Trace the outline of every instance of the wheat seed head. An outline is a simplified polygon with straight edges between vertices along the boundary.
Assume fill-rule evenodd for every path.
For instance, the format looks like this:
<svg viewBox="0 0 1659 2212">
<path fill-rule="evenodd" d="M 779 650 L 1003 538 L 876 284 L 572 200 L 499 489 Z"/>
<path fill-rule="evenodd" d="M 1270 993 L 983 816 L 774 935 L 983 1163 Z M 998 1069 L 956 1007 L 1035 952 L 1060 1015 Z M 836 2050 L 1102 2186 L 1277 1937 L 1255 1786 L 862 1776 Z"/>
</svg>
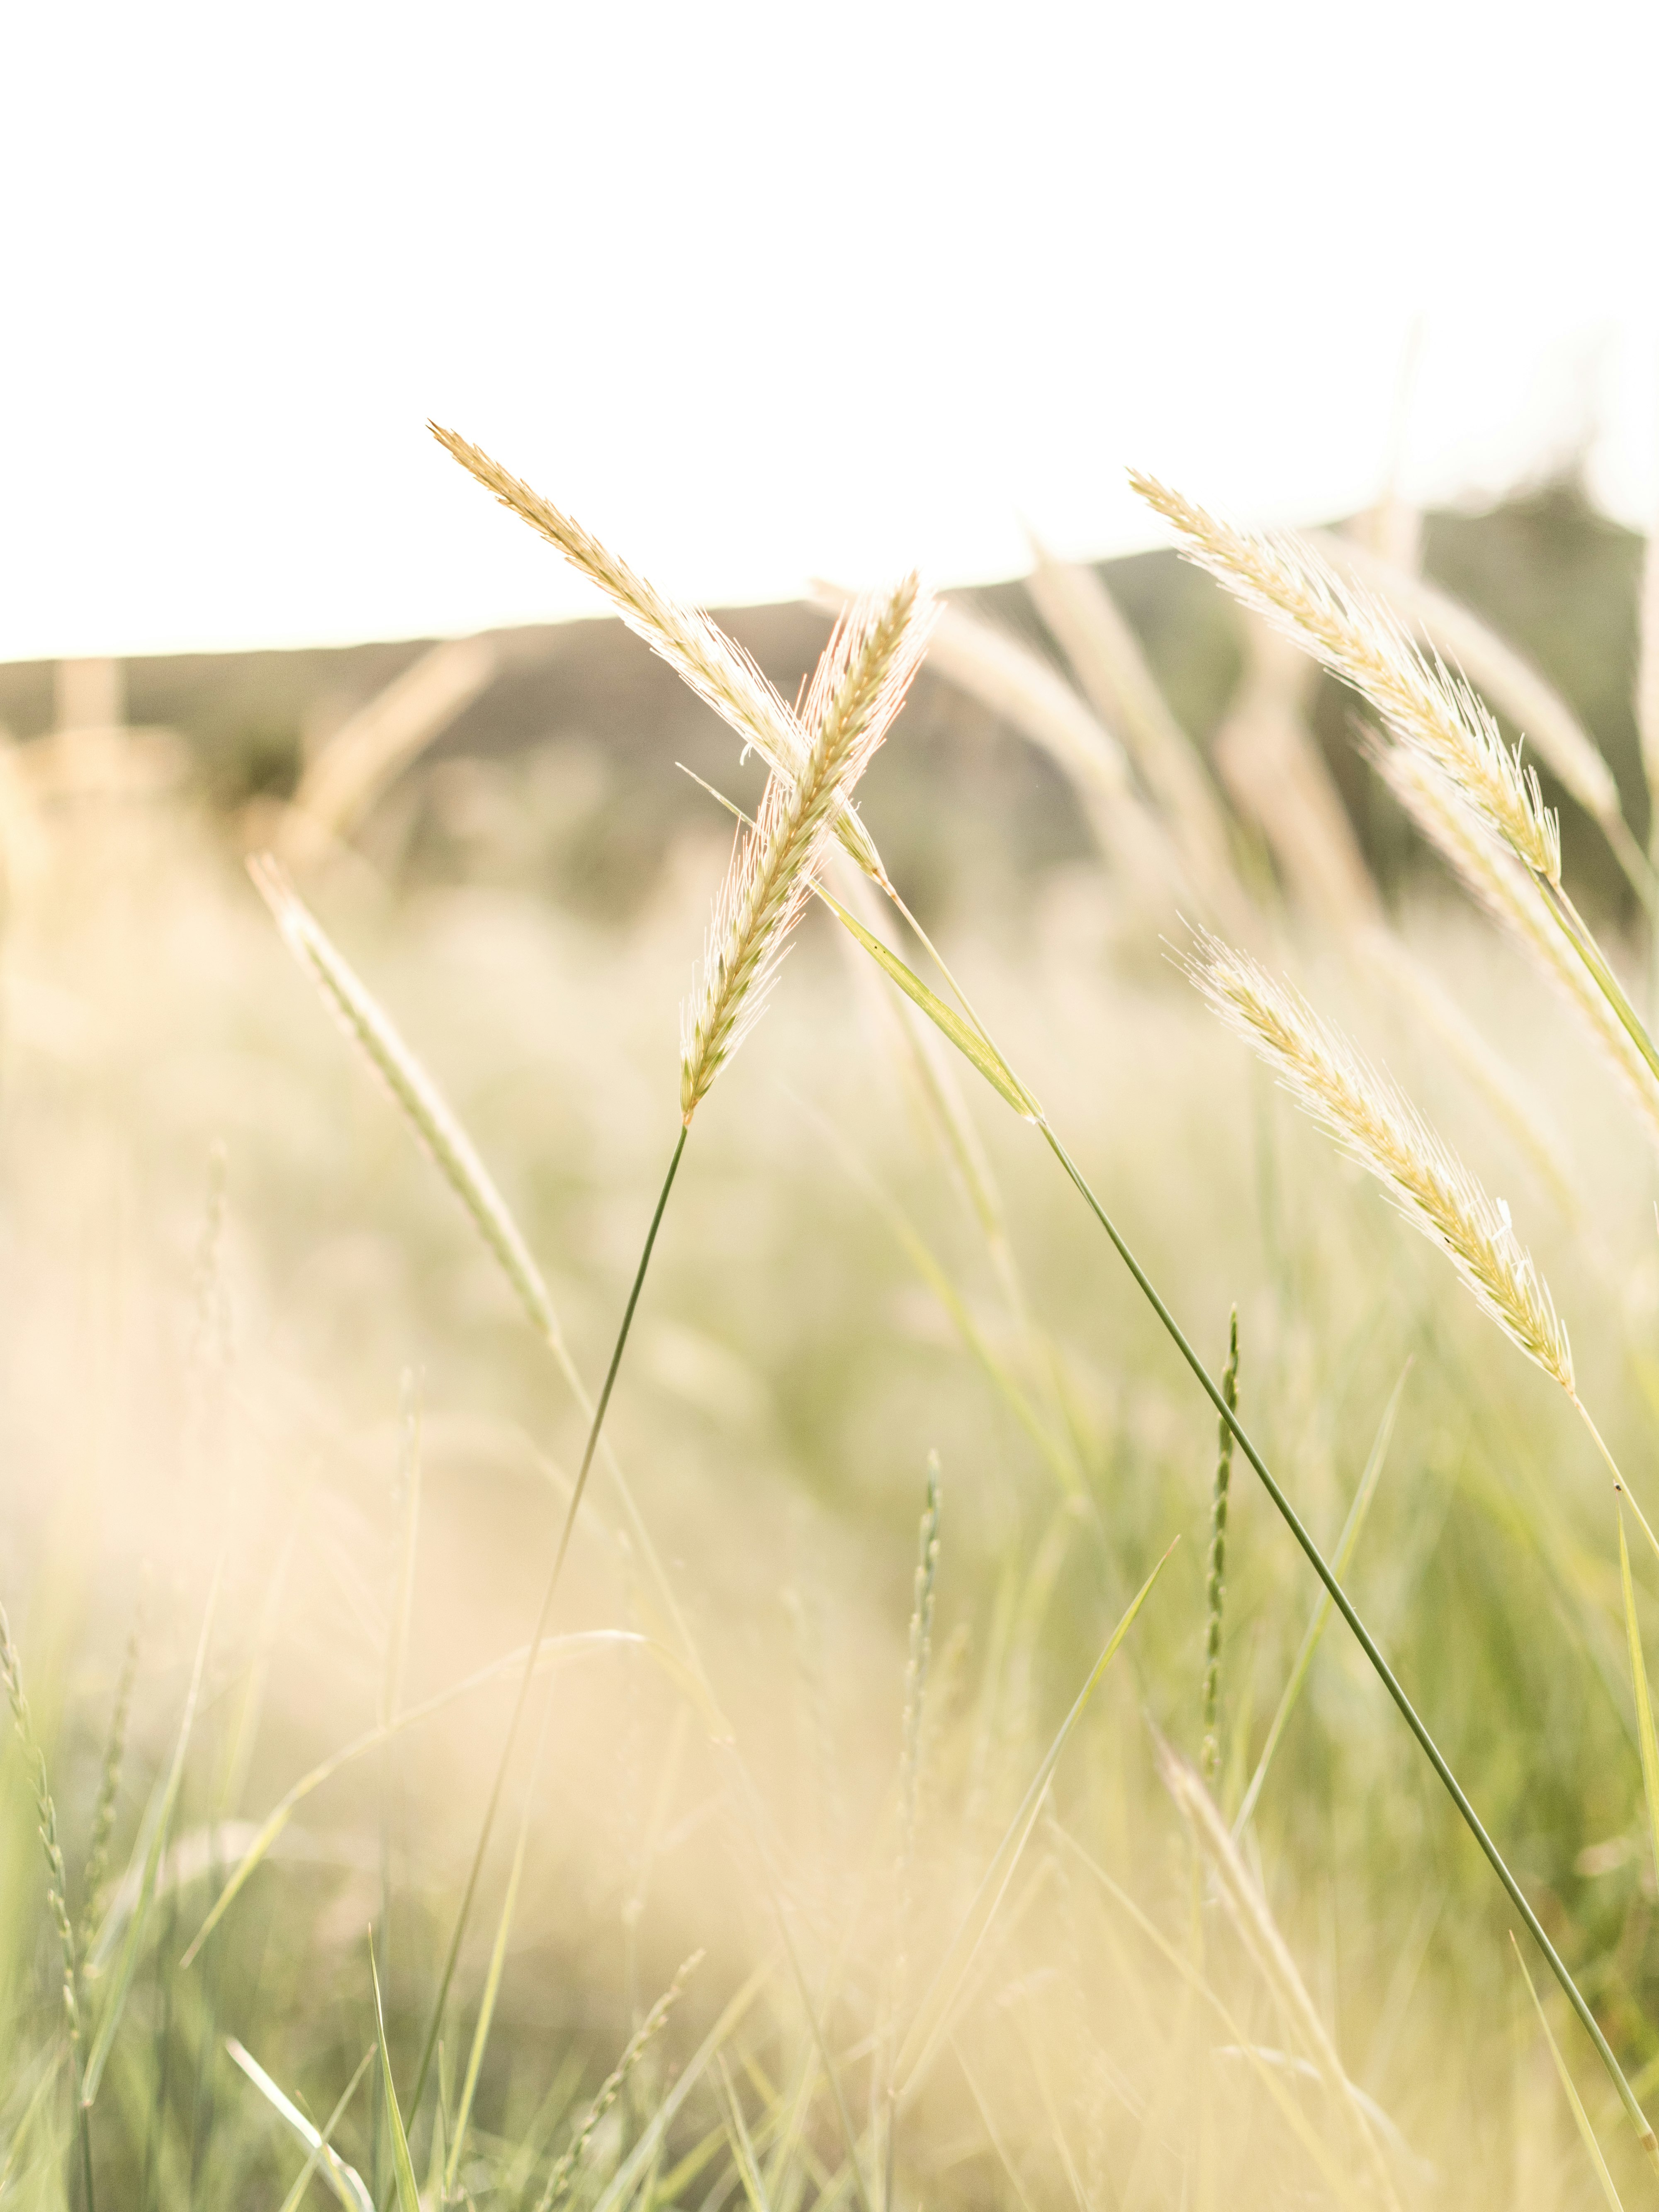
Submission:
<svg viewBox="0 0 1659 2212">
<path fill-rule="evenodd" d="M 805 752 L 805 738 L 798 719 L 747 654 L 704 614 L 678 606 L 605 547 L 592 533 L 458 433 L 428 422 L 433 436 L 505 507 L 555 546 L 609 598 L 625 623 L 672 665 L 694 691 L 736 727 L 773 767 L 793 769 Z"/>
<path fill-rule="evenodd" d="M 753 829 L 739 832 L 730 868 L 715 902 L 697 986 L 682 1012 L 682 1114 L 687 1125 L 722 1067 L 729 1061 L 764 1011 L 791 933 L 810 894 L 826 840 L 846 818 L 847 801 L 901 706 L 924 649 L 934 607 L 914 574 L 890 591 L 866 596 L 843 615 L 818 665 L 803 706 L 805 750 L 797 775 L 772 770 Z"/>
<path fill-rule="evenodd" d="M 1367 698 L 1398 742 L 1440 769 L 1533 872 L 1556 886 L 1560 874 L 1559 821 L 1544 802 L 1536 774 L 1505 744 L 1490 712 L 1465 682 L 1423 652 L 1390 611 L 1292 536 L 1251 534 L 1199 507 L 1149 477 L 1132 471 L 1131 484 L 1177 531 L 1186 554 Z"/>
<path fill-rule="evenodd" d="M 679 606 L 634 571 L 586 529 L 459 434 L 428 422 L 433 436 L 504 506 L 550 542 L 609 597 L 623 620 L 672 666 L 695 693 L 725 719 L 778 773 L 797 774 L 808 748 L 800 718 L 789 708 L 746 653 L 704 613 Z M 854 860 L 880 884 L 886 880 L 877 850 L 855 817 L 843 813 L 836 830 Z"/>
<path fill-rule="evenodd" d="M 1297 992 L 1274 978 L 1249 956 L 1201 932 L 1188 971 L 1210 1006 L 1272 1066 L 1294 1098 L 1377 1179 L 1406 1219 L 1444 1251 L 1477 1302 L 1534 1363 L 1577 1399 L 1570 1343 L 1543 1279 L 1513 1231 L 1506 1205 L 1493 1200 L 1395 1084 L 1370 1064 L 1337 1029 L 1316 1014 Z"/>
</svg>

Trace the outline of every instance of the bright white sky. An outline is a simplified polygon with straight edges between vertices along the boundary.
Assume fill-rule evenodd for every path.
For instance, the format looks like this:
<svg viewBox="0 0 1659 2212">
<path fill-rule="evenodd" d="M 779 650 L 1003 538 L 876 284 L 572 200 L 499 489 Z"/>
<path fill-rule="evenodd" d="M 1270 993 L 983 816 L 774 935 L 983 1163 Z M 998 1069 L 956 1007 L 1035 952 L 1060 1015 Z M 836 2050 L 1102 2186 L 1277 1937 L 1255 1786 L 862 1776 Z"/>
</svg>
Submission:
<svg viewBox="0 0 1659 2212">
<path fill-rule="evenodd" d="M 1659 510 L 1659 5 L 1644 0 L 1097 0 L 981 6 L 889 0 L 447 5 L 52 3 L 5 11 L 1 374 L 9 435 L 0 483 L 0 658 L 454 632 L 587 607 L 556 556 L 490 504 L 425 437 L 428 413 L 462 428 L 678 594 L 713 601 L 792 595 L 813 572 L 859 584 L 921 562 L 944 584 L 1017 571 L 1023 517 L 1063 551 L 1095 555 L 1158 541 L 1121 481 L 1132 460 L 1255 519 L 1315 519 L 1374 497 L 1383 477 L 1411 330 L 1424 333 L 1403 417 L 1404 487 L 1418 497 L 1478 495 L 1587 443 L 1597 495 L 1634 522 Z"/>
</svg>

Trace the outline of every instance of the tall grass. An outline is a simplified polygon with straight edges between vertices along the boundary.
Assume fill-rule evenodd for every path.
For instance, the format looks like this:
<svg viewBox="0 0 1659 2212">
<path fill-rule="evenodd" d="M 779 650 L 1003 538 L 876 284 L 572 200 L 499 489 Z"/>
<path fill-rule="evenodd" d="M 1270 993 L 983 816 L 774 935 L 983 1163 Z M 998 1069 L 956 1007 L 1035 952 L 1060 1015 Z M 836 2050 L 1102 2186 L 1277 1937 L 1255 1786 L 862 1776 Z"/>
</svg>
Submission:
<svg viewBox="0 0 1659 2212">
<path fill-rule="evenodd" d="M 1616 1449 L 1641 1504 L 1658 1272 L 1645 1223 L 1647 1133 L 1533 979 L 1454 912 L 1394 918 L 1413 957 L 1449 970 L 1566 1134 L 1585 1204 L 1539 1215 L 1536 1157 L 1338 934 L 1296 931 L 1099 598 L 1047 563 L 1038 586 L 1088 702 L 1007 641 L 947 624 L 947 656 L 1066 768 L 1117 876 L 1188 888 L 1273 960 L 1198 936 L 1198 979 L 1462 1273 L 1475 1302 L 1249 1076 L 1177 971 L 1114 973 L 1069 936 L 1001 945 L 970 911 L 921 936 L 849 799 L 927 641 L 928 605 L 913 580 L 848 614 L 799 705 L 551 504 L 448 433 L 456 457 L 595 579 L 767 763 L 732 850 L 619 942 L 541 907 L 429 888 L 391 903 L 308 845 L 309 903 L 270 865 L 257 881 L 346 1042 L 319 1023 L 205 824 L 165 809 L 64 811 L 7 948 L 19 1006 L 0 1164 L 15 1196 L 8 1438 L 37 1476 L 18 1495 L 5 1661 L 20 1723 L 4 1802 L 0 2191 L 21 2202 L 553 2206 L 1389 2203 L 1640 2201 L 1642 2107 L 1659 2076 L 1649 1931 L 1651 1604 L 1589 1467 Z M 1527 923 L 1513 931 L 1642 1101 L 1652 1050 L 1617 963 L 1571 903 L 1543 796 L 1468 694 L 1351 586 L 1236 532 L 1213 562 L 1375 699 L 1385 767 L 1406 760 Z M 214 1233 L 215 1417 L 201 1419 L 189 1260 L 203 1158 L 224 1139 Z M 1559 1984 L 1540 2023 L 1503 1939 L 1520 1921 Z M 715 903 L 675 1064 L 671 1005 L 711 887 Z M 1217 1377 L 1197 1355 L 1237 1306 L 1233 1363 Z M 640 1193 L 679 1124 L 642 1253 Z M 137 1553 L 157 1561 L 141 1638 L 131 1632 Z M 826 875 L 835 842 L 861 863 L 867 892 Z M 987 1080 L 960 1097 L 942 1048 Z M 1387 1075 L 1322 1006 L 1387 1050 Z"/>
</svg>

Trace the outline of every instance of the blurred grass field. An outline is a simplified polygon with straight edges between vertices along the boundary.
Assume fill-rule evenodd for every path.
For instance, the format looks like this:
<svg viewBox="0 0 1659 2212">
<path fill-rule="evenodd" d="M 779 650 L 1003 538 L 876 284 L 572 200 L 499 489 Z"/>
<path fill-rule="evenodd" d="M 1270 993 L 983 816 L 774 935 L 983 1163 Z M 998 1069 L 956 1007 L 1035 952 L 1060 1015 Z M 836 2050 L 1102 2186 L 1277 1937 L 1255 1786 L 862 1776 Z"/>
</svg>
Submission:
<svg viewBox="0 0 1659 2212">
<path fill-rule="evenodd" d="M 864 2203 L 886 2190 L 879 2071 L 915 2019 L 951 1999 L 893 2132 L 893 2204 L 1082 2207 L 1376 2203 L 1367 2125 L 1401 2203 L 1559 2207 L 1602 2201 L 1505 1933 L 1514 1916 L 1340 1622 L 1325 1630 L 1240 1842 L 1287 1948 L 1281 1954 L 1230 1893 L 1160 1776 L 1158 1743 L 1196 1759 L 1216 1420 L 1031 1132 L 963 1072 L 958 1085 L 869 967 L 809 915 L 775 1007 L 702 1118 L 668 1216 L 608 1431 L 731 1737 L 682 1667 L 639 1533 L 602 1466 L 579 1526 L 558 1634 L 624 1630 L 544 1677 L 454 1984 L 433 2090 L 407 2118 L 423 2201 L 532 2206 Z M 376 2045 L 369 1929 L 385 1998 L 392 2073 L 406 2087 L 504 1723 L 509 1686 L 497 1675 L 342 1767 L 297 1808 L 187 1968 L 179 1963 L 264 1816 L 319 1760 L 524 1644 L 585 1425 L 504 1279 L 354 1045 L 287 956 L 240 866 L 258 776 L 175 774 L 161 749 L 31 736 L 8 753 L 0 1175 L 4 1176 L 4 1597 L 83 1931 L 87 2042 L 131 1972 L 87 2132 L 97 2199 L 120 2205 L 284 2204 L 307 2145 L 228 2051 L 232 2038 L 316 2125 Z M 903 716 L 865 817 L 1022 1073 L 1214 1368 L 1238 1310 L 1240 1405 L 1328 1555 L 1364 1470 L 1380 1456 L 1347 1582 L 1644 2097 L 1659 2091 L 1659 1942 L 1607 1475 L 1547 1385 L 1205 1012 L 1168 957 L 1180 900 L 1146 898 L 1103 862 L 1057 774 L 1005 787 L 927 695 Z M 730 842 L 717 811 L 639 738 L 585 814 L 582 775 L 557 750 L 421 753 L 355 825 L 312 858 L 302 887 L 447 1098 L 502 1187 L 585 1376 L 600 1372 L 676 1125 L 676 1012 Z M 1275 957 L 1403 1083 L 1510 1208 L 1572 1331 L 1588 1397 L 1640 1503 L 1658 1508 L 1650 1440 L 1659 1408 L 1654 1164 L 1616 1086 L 1523 966 L 1343 767 L 1361 866 L 1382 880 L 1401 939 L 1514 1074 L 1532 1127 L 1551 1132 L 1553 1173 L 1443 1038 L 1299 896 L 1269 822 L 1231 823 L 1242 875 Z M 79 2202 L 61 1968 L 27 1764 L 9 1737 L 0 1829 L 0 2194 L 37 2205 Z M 1242 1464 L 1231 1492 L 1216 1802 L 1236 1812 L 1314 1610 L 1318 1587 Z M 1643 813 L 1629 706 L 1636 550 L 1599 533 L 1583 665 L 1602 688 L 1574 699 Z M 947 1986 L 983 1878 L 1113 1626 L 1176 1544 L 1076 1726 L 959 1984 Z M 396 2188 L 393 2131 L 377 2058 L 307 2187 L 356 2204 Z M 936 1616 L 910 1759 L 903 1755 L 913 1579 L 931 1453 L 941 1471 Z M 1628 2203 L 1643 2171 L 1588 2044 L 1533 1966 L 1564 2055 Z M 135 1652 L 107 1881 L 89 1898 L 83 1872 L 126 1653 Z M 1249 647 L 1224 616 L 1180 682 L 1223 725 Z M 582 2117 L 655 2002 L 701 1950 L 669 2021 L 586 2137 Z M 459 2152 L 455 2127 L 502 1900 L 523 1856 L 491 2026 Z M 1582 819 L 1565 840 L 1643 968 L 1635 908 Z M 198 1663 L 199 1693 L 162 1849 L 149 1852 Z M 1339 757 L 1340 695 L 1285 693 Z M 704 731 L 702 759 L 752 804 L 757 772 Z M 918 1788 L 917 1831 L 900 1865 L 905 1776 Z M 1359 2104 L 1333 2095 L 1311 2017 Z M 1138 611 L 1160 676 L 1183 665 Z"/>
</svg>

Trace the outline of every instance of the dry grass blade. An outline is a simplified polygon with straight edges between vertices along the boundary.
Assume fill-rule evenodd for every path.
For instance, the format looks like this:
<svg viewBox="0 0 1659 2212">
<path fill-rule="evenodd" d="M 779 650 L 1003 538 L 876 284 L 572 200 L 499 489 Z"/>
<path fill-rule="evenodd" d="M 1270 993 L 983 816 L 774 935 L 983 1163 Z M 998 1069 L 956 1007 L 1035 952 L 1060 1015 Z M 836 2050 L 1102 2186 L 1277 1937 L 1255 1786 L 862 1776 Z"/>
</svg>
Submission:
<svg viewBox="0 0 1659 2212">
<path fill-rule="evenodd" d="M 1399 803 L 1482 908 L 1513 940 L 1585 1025 L 1625 1086 L 1652 1141 L 1659 1145 L 1659 1082 L 1622 1021 L 1558 929 L 1536 883 L 1463 801 L 1455 786 L 1425 761 L 1401 749 L 1378 744 L 1370 757 Z"/>
<path fill-rule="evenodd" d="M 1261 2053 L 1188 1954 L 1169 1941 L 1130 1896 L 1066 1829 L 1056 1825 L 1054 1833 L 1127 1917 L 1189 1990 L 1212 2011 L 1250 2066 L 1268 2097 L 1327 2180 L 1340 2203 L 1361 2203 L 1350 2172 L 1335 2157 L 1309 2121 L 1298 2100 L 1290 2094 L 1277 2069 L 1264 2063 Z"/>
<path fill-rule="evenodd" d="M 537 1328 L 556 1352 L 563 1349 L 562 1332 L 543 1277 L 497 1188 L 470 1139 L 384 1011 L 331 942 L 270 854 L 251 858 L 248 870 L 297 963 L 310 975 L 348 1034 L 363 1048 L 499 1262 Z"/>
<path fill-rule="evenodd" d="M 1489 712 L 1467 684 L 1425 655 L 1390 611 L 1340 577 L 1313 550 L 1291 537 L 1263 538 L 1242 531 L 1142 474 L 1132 473 L 1133 487 L 1176 529 L 1188 557 L 1211 572 L 1242 600 L 1282 629 L 1370 701 L 1398 742 L 1419 752 L 1450 777 L 1528 866 L 1551 884 L 1559 884 L 1559 823 L 1544 805 L 1536 775 L 1505 744 Z"/>
<path fill-rule="evenodd" d="M 1546 2014 L 1521 1956 L 1518 1944 L 1511 1933 L 1510 1939 L 1519 1966 L 1545 2035 L 1554 2066 L 1571 2110 L 1580 2137 L 1591 2162 L 1606 2201 L 1612 2212 L 1623 2212 L 1622 2203 L 1584 2107 L 1553 2033 Z"/>
<path fill-rule="evenodd" d="M 1212 744 L 1216 767 L 1241 815 L 1261 831 L 1289 896 L 1318 921 L 1346 938 L 1379 926 L 1382 910 L 1374 879 L 1334 776 L 1308 720 L 1315 669 L 1305 656 L 1261 617 L 1249 615 L 1245 624 L 1246 670 Z"/>
<path fill-rule="evenodd" d="M 1453 998 L 1433 971 L 1394 929 L 1385 925 L 1365 933 L 1355 942 L 1358 956 L 1400 1003 L 1410 1021 L 1424 1027 L 1512 1136 L 1568 1220 L 1578 1220 L 1582 1212 L 1581 1197 L 1569 1169 L 1570 1151 L 1559 1130 L 1537 1096 L 1483 1036 L 1464 1007 Z"/>
<path fill-rule="evenodd" d="M 457 433 L 429 423 L 434 438 L 503 505 L 551 544 L 609 598 L 623 621 L 677 671 L 687 685 L 760 752 L 774 771 L 791 779 L 799 772 L 809 746 L 803 725 L 747 654 L 704 614 L 678 606 L 635 572 L 588 531 Z M 847 817 L 836 826 L 848 850 L 867 872 L 884 879 L 873 845 L 855 817 Z"/>
<path fill-rule="evenodd" d="M 1155 1748 L 1161 1777 L 1212 1869 L 1230 1919 L 1308 2051 L 1335 2105 L 1346 2112 L 1370 2167 L 1373 2183 L 1385 2204 L 1398 2206 L 1394 2185 L 1375 2134 L 1372 2121 L 1347 2075 L 1266 1900 L 1243 1860 L 1222 1817 L 1199 1777 L 1168 1744 L 1155 1735 Z"/>
<path fill-rule="evenodd" d="M 804 708 L 805 747 L 793 770 L 770 775 L 754 827 L 740 835 L 710 923 L 698 991 L 683 1012 L 681 1106 L 687 1127 L 714 1080 L 762 1015 L 793 927 L 812 893 L 817 872 L 854 787 L 899 709 L 924 652 L 934 611 L 914 574 L 889 592 L 867 596 L 843 615 L 819 665 Z"/>
<path fill-rule="evenodd" d="M 1149 1574 L 1116 1626 L 1042 1760 L 934 1976 L 901 2047 L 896 2069 L 900 2077 L 899 2099 L 906 2101 L 950 2030 L 953 2011 L 973 1963 L 1002 1901 L 1038 1817 L 1056 1766 L 1091 1697 L 1147 1598 L 1175 1547 L 1172 1543 Z"/>
<path fill-rule="evenodd" d="M 280 836 L 283 858 L 299 865 L 314 859 L 330 842 L 347 836 L 403 770 L 490 684 L 500 666 L 500 647 L 488 636 L 441 641 L 430 648 L 347 720 L 306 768 Z"/>
<path fill-rule="evenodd" d="M 1515 1234 L 1506 1206 L 1494 1201 L 1399 1089 L 1365 1060 L 1291 988 L 1274 980 L 1251 957 L 1202 933 L 1188 970 L 1209 1004 L 1277 1073 L 1285 1086 L 1380 1182 L 1406 1219 L 1444 1251 L 1479 1304 L 1518 1346 L 1577 1402 L 1570 1343 L 1543 1279 Z"/>
<path fill-rule="evenodd" d="M 1103 729 L 1118 738 L 1133 761 L 1146 787 L 1163 810 L 1194 885 L 1218 914 L 1233 914 L 1243 922 L 1249 904 L 1235 871 L 1224 812 L 1200 752 L 1171 712 L 1128 623 L 1099 575 L 1091 568 L 1056 560 L 1032 539 L 1036 566 L 1025 586 L 1042 619 L 1064 653 Z"/>
</svg>

